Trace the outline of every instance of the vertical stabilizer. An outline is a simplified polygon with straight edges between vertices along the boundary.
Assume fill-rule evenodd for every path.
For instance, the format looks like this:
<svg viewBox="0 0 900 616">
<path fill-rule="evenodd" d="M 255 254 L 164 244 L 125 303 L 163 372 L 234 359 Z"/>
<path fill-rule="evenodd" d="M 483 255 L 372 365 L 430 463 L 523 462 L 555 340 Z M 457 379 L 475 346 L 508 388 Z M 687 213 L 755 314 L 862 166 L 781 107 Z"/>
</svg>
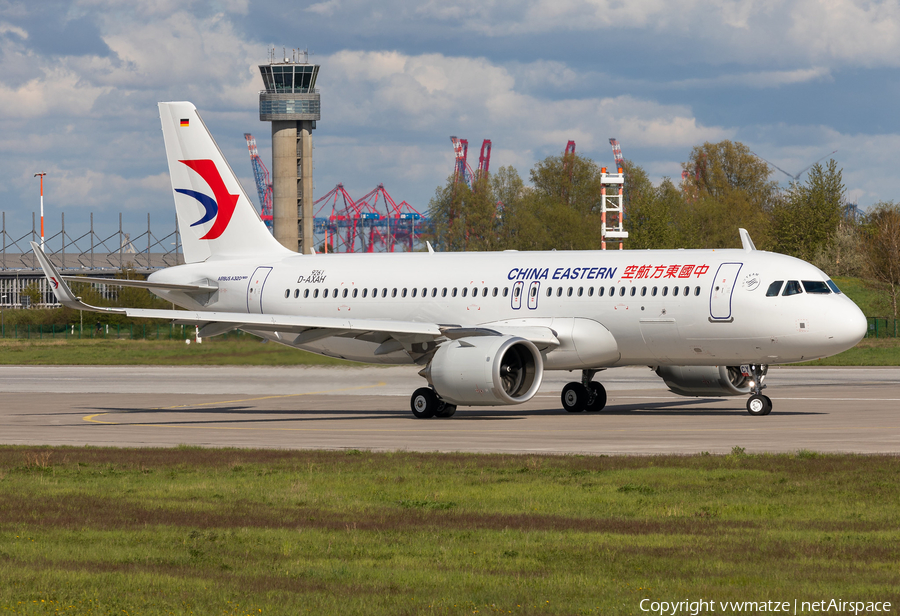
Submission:
<svg viewBox="0 0 900 616">
<path fill-rule="evenodd" d="M 160 102 L 159 108 L 174 199 L 185 259 L 187 263 L 202 262 L 211 257 L 282 256 L 292 254 L 274 239 L 265 226 L 199 115 L 194 105 L 188 102 Z"/>
</svg>

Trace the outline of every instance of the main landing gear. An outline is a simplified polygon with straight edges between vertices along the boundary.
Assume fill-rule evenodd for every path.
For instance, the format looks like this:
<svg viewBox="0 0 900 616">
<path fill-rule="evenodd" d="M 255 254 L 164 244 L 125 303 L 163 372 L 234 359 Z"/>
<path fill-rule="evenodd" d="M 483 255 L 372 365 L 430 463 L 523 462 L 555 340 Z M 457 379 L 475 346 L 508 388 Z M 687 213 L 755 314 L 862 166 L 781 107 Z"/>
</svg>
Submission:
<svg viewBox="0 0 900 616">
<path fill-rule="evenodd" d="M 605 407 L 607 400 L 606 391 L 602 384 L 591 380 L 598 370 L 588 369 L 582 371 L 582 382 L 570 382 L 563 388 L 561 396 L 562 407 L 567 411 L 574 413 L 585 411 L 590 412 L 600 411 Z"/>
<path fill-rule="evenodd" d="M 750 415 L 755 416 L 764 416 L 770 413 L 773 405 L 771 399 L 760 392 L 767 386 L 763 384 L 768 368 L 768 365 L 742 365 L 741 370 L 743 375 L 750 378 L 752 383 L 751 389 L 753 393 L 747 401 L 747 410 Z"/>
<path fill-rule="evenodd" d="M 413 415 L 419 419 L 425 419 L 433 417 L 439 417 L 444 418 L 451 417 L 456 411 L 456 405 L 449 404 L 439 398 L 432 388 L 424 387 L 416 390 L 411 397 L 410 404 Z"/>
</svg>

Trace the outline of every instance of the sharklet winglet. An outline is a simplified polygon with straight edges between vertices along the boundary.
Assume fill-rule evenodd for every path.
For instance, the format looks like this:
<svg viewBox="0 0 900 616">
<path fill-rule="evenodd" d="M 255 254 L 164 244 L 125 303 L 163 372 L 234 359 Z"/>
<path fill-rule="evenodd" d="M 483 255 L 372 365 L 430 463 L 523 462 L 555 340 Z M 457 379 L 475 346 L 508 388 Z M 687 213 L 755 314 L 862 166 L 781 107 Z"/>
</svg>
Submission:
<svg viewBox="0 0 900 616">
<path fill-rule="evenodd" d="M 52 289 L 58 301 L 64 306 L 75 309 L 120 314 L 126 314 L 126 309 L 95 307 L 82 302 L 72 291 L 64 279 L 35 241 L 30 242 L 30 243 L 44 273 L 50 283 Z"/>
</svg>

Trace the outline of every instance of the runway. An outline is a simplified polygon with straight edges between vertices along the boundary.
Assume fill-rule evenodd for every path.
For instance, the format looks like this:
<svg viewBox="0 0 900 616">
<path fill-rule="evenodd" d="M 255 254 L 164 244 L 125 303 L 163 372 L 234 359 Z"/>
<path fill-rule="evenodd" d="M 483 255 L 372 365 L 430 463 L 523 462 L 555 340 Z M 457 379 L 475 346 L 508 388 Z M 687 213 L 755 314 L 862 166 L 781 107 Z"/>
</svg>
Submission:
<svg viewBox="0 0 900 616">
<path fill-rule="evenodd" d="M 596 377 L 609 391 L 608 407 L 601 413 L 568 414 L 560 409 L 559 394 L 565 383 L 580 376 L 576 373 L 546 373 L 543 387 L 533 400 L 517 407 L 463 407 L 450 419 L 415 420 L 408 409 L 410 392 L 424 384 L 414 368 L 230 367 L 36 367 L 10 366 L 0 368 L 0 444 L 150 447 L 176 446 L 346 449 L 591 454 L 729 453 L 736 445 L 750 452 L 794 452 L 802 449 L 823 452 L 900 453 L 900 368 L 771 368 L 766 383 L 775 408 L 768 417 L 753 417 L 745 412 L 745 398 L 685 398 L 674 395 L 648 368 L 621 368 L 602 372 Z"/>
</svg>

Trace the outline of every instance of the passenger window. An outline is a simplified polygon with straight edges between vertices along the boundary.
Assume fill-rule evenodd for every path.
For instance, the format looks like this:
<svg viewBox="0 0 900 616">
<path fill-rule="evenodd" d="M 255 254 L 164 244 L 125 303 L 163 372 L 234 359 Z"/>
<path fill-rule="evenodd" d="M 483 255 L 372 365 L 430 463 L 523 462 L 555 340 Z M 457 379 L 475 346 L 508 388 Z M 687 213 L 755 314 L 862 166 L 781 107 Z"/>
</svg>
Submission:
<svg viewBox="0 0 900 616">
<path fill-rule="evenodd" d="M 319 290 L 315 288 L 313 296 L 314 298 L 318 298 L 319 292 Z"/>
<path fill-rule="evenodd" d="M 785 286 L 782 296 L 788 296 L 802 293 L 802 290 L 799 281 L 788 281 Z"/>
<path fill-rule="evenodd" d="M 482 297 L 487 297 L 488 293 L 488 289 L 486 286 L 482 291 Z"/>
<path fill-rule="evenodd" d="M 552 287 L 547 287 L 546 294 L 547 297 L 550 297 L 552 294 Z"/>
<path fill-rule="evenodd" d="M 348 293 L 348 289 L 345 288 L 342 293 L 342 297 L 345 298 L 347 297 Z"/>
<path fill-rule="evenodd" d="M 447 288 L 443 288 L 441 296 L 444 297 L 448 296 L 447 295 Z"/>
<path fill-rule="evenodd" d="M 387 288 L 383 288 L 381 292 L 381 296 L 382 298 L 386 298 L 388 290 Z M 396 290 L 395 291 L 396 293 Z"/>
<path fill-rule="evenodd" d="M 678 296 L 679 292 L 679 288 L 677 286 L 672 288 L 672 295 L 674 296 Z"/>
<path fill-rule="evenodd" d="M 508 287 L 504 287 L 503 290 L 502 295 L 503 297 L 507 297 L 508 295 L 508 291 L 509 291 Z"/>
<path fill-rule="evenodd" d="M 468 289 L 465 287 L 463 287 L 461 292 L 462 296 L 462 297 L 466 297 Z"/>
<path fill-rule="evenodd" d="M 457 288 L 454 287 L 451 293 L 452 297 L 456 297 L 457 295 Z"/>
<path fill-rule="evenodd" d="M 630 292 L 630 296 L 635 296 L 637 289 L 636 287 L 631 287 Z"/>
<path fill-rule="evenodd" d="M 532 287 L 530 293 L 531 297 L 536 297 L 537 295 L 537 287 Z"/>
<path fill-rule="evenodd" d="M 521 287 L 515 287 L 514 290 L 514 298 L 518 298 L 520 297 Z"/>
<path fill-rule="evenodd" d="M 304 299 L 308 298 L 309 296 L 309 289 L 305 289 L 304 292 Z"/>
<path fill-rule="evenodd" d="M 428 290 L 426 289 L 428 288 L 423 288 L 421 294 L 422 298 L 427 297 Z"/>
<path fill-rule="evenodd" d="M 593 287 L 589 287 L 588 290 L 588 296 L 591 297 L 593 296 L 594 289 Z"/>
<path fill-rule="evenodd" d="M 564 288 L 560 287 L 558 288 L 557 289 L 557 294 L 556 292 L 557 297 L 561 297 L 563 290 L 563 289 Z"/>
<path fill-rule="evenodd" d="M 615 287 L 610 287 L 609 290 L 609 295 L 612 296 L 615 294 Z"/>
<path fill-rule="evenodd" d="M 573 287 L 569 287 L 567 292 L 567 296 L 570 297 L 572 296 L 573 292 Z"/>
<path fill-rule="evenodd" d="M 286 299 L 290 297 L 290 289 L 286 289 L 285 293 L 285 297 Z"/>
<path fill-rule="evenodd" d="M 498 288 L 496 287 L 494 287 L 492 293 L 492 295 L 493 297 L 497 297 L 498 293 Z"/>
<path fill-rule="evenodd" d="M 823 281 L 802 281 L 803 287 L 806 293 L 815 294 L 829 294 L 831 293 L 830 289 L 827 284 Z"/>
<path fill-rule="evenodd" d="M 372 293 L 372 297 L 375 298 L 376 298 L 378 294 L 378 290 L 377 288 L 373 288 Z"/>
<path fill-rule="evenodd" d="M 605 288 L 603 287 L 598 287 L 597 294 L 598 292 L 598 297 L 600 297 L 604 296 L 605 290 Z"/>
<path fill-rule="evenodd" d="M 417 294 L 417 288 L 413 288 L 411 291 L 411 294 L 413 298 L 415 298 Z"/>
<path fill-rule="evenodd" d="M 658 291 L 658 288 L 654 286 L 651 290 L 651 296 L 656 296 Z"/>
<path fill-rule="evenodd" d="M 784 282 L 782 281 L 775 281 L 770 284 L 766 293 L 766 297 L 771 297 L 778 296 L 781 290 L 782 286 Z"/>
<path fill-rule="evenodd" d="M 323 289 L 323 293 L 322 296 L 323 298 L 327 298 L 329 293 L 329 291 L 326 287 L 326 289 Z"/>
<path fill-rule="evenodd" d="M 647 292 L 647 287 L 642 287 L 641 292 L 641 297 L 646 296 Z"/>
<path fill-rule="evenodd" d="M 332 297 L 337 298 L 338 296 L 338 289 L 336 288 L 334 289 L 333 290 Z"/>
<path fill-rule="evenodd" d="M 580 287 L 579 286 L 577 295 L 580 297 L 583 295 L 583 287 Z"/>
<path fill-rule="evenodd" d="M 624 286 L 620 288 L 619 293 L 620 297 L 625 295 L 626 291 L 626 289 Z"/>
<path fill-rule="evenodd" d="M 689 287 L 685 286 L 683 290 L 683 294 L 684 296 L 688 296 L 690 291 Z"/>
<path fill-rule="evenodd" d="M 667 296 L 668 294 L 668 287 L 666 286 L 664 286 L 662 290 L 662 296 Z"/>
<path fill-rule="evenodd" d="M 405 288 L 403 288 L 401 292 L 401 297 L 404 297 L 404 299 L 407 295 L 407 289 Z"/>
<path fill-rule="evenodd" d="M 366 298 L 368 293 L 367 292 L 367 288 L 363 288 L 362 293 L 362 297 L 365 298 Z"/>
<path fill-rule="evenodd" d="M 699 297 L 701 290 L 700 286 L 696 286 L 695 288 L 694 295 Z"/>
<path fill-rule="evenodd" d="M 397 296 L 397 289 L 393 287 L 391 295 L 393 299 L 394 298 Z"/>
<path fill-rule="evenodd" d="M 358 293 L 358 289 L 354 288 L 352 293 L 352 297 L 355 298 L 357 298 Z"/>
<path fill-rule="evenodd" d="M 437 288 L 433 288 L 432 291 L 431 295 L 432 297 L 436 297 L 437 293 Z"/>
</svg>

